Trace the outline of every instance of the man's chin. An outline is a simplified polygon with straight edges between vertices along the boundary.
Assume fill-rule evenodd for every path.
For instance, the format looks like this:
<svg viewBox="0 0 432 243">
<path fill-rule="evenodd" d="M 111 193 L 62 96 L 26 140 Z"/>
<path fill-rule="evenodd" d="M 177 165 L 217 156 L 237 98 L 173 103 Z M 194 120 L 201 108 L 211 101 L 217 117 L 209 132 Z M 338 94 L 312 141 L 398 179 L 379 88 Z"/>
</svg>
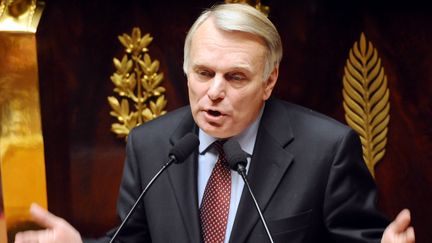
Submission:
<svg viewBox="0 0 432 243">
<path fill-rule="evenodd" d="M 215 138 L 221 139 L 230 137 L 233 135 L 230 135 L 229 131 L 226 131 L 222 126 L 218 126 L 214 124 L 210 124 L 208 123 L 203 126 L 200 126 L 200 124 L 198 124 L 203 131 L 207 134 Z"/>
</svg>

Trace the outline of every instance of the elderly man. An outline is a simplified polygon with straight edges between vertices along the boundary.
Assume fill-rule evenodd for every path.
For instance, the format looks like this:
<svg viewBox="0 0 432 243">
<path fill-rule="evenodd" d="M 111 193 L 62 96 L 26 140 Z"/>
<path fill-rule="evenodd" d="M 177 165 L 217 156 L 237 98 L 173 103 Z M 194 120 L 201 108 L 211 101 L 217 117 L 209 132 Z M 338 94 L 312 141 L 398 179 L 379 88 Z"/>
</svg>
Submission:
<svg viewBox="0 0 432 243">
<path fill-rule="evenodd" d="M 133 130 L 128 137 L 127 155 L 118 204 L 119 216 L 123 219 L 144 187 L 161 165 L 173 144 L 187 133 L 196 133 L 200 141 L 199 149 L 182 164 L 170 167 L 155 183 L 118 238 L 122 242 L 232 242 L 268 242 L 267 235 L 241 178 L 236 172 L 230 171 L 219 155 L 224 153 L 214 141 L 233 139 L 238 141 L 241 147 L 248 155 L 247 175 L 268 224 L 269 230 L 275 242 L 414 242 L 414 232 L 410 224 L 410 214 L 406 209 L 390 225 L 375 208 L 375 185 L 362 160 L 361 147 L 358 137 L 352 130 L 332 119 L 304 108 L 270 97 L 277 80 L 282 51 L 280 36 L 271 22 L 257 10 L 246 5 L 236 4 L 222 4 L 205 11 L 195 22 L 187 36 L 184 51 L 184 70 L 187 76 L 190 106 L 179 109 Z M 15 242 L 82 242 L 80 234 L 65 221 L 34 205 L 31 210 L 35 220 L 47 228 L 47 230 L 18 233 Z M 108 241 L 112 234 L 96 241 L 102 242 Z"/>
</svg>

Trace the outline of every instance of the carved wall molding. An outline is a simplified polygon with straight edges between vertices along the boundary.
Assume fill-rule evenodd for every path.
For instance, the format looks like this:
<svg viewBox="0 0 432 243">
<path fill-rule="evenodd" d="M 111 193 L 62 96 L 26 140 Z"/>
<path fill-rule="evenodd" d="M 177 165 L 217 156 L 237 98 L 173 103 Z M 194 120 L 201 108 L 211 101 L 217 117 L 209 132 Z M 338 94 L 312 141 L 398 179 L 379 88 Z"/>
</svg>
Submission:
<svg viewBox="0 0 432 243">
<path fill-rule="evenodd" d="M 0 0 L 0 31 L 20 32 L 24 32 L 35 33 L 38 25 L 41 18 L 42 12 L 45 6 L 45 2 L 34 0 Z"/>
</svg>

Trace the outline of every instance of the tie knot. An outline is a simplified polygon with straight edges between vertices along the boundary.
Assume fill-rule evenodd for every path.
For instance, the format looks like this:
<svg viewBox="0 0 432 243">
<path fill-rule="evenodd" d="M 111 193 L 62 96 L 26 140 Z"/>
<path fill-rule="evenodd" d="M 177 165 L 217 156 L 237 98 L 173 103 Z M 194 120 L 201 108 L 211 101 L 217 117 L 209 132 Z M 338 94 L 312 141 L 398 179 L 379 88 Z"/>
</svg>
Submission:
<svg viewBox="0 0 432 243">
<path fill-rule="evenodd" d="M 223 148 L 223 144 L 227 141 L 225 140 L 218 140 L 213 143 L 214 148 L 217 150 L 218 154 L 218 161 L 220 161 L 223 166 L 229 168 L 228 162 L 227 162 L 225 153 Z"/>
<path fill-rule="evenodd" d="M 214 142 L 213 145 L 214 147 L 217 151 L 220 157 L 222 154 L 224 157 L 225 153 L 223 148 L 223 144 L 227 141 L 223 140 L 218 140 Z"/>
</svg>

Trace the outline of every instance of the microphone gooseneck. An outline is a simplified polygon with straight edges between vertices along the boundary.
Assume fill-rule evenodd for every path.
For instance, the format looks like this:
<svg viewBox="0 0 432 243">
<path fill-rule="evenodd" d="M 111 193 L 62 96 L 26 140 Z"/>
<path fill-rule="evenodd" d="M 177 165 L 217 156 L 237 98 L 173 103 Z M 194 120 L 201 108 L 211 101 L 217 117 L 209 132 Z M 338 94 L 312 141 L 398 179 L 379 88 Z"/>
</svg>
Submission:
<svg viewBox="0 0 432 243">
<path fill-rule="evenodd" d="M 225 142 L 223 146 L 227 161 L 231 169 L 237 171 L 241 176 L 247 188 L 257 210 L 264 227 L 267 235 L 271 243 L 274 242 L 269 230 L 267 224 L 259 206 L 255 197 L 252 191 L 246 176 L 247 154 L 241 149 L 240 144 L 236 141 L 231 139 Z"/>
<path fill-rule="evenodd" d="M 188 133 L 177 142 L 171 149 L 169 153 L 169 157 L 174 159 L 174 163 L 179 164 L 179 163 L 183 163 L 188 156 L 193 152 L 193 150 L 197 148 L 199 144 L 199 141 L 196 135 L 191 133 Z"/>
<path fill-rule="evenodd" d="M 113 236 L 109 242 L 110 243 L 114 242 L 114 241 L 135 210 L 138 204 L 156 179 L 158 178 L 161 173 L 173 163 L 179 164 L 185 161 L 186 158 L 197 148 L 199 144 L 199 140 L 195 134 L 189 133 L 180 139 L 171 149 L 169 153 L 169 159 L 155 175 L 149 182 L 143 190 L 128 213 L 123 220 L 121 224 L 117 229 Z"/>
</svg>

